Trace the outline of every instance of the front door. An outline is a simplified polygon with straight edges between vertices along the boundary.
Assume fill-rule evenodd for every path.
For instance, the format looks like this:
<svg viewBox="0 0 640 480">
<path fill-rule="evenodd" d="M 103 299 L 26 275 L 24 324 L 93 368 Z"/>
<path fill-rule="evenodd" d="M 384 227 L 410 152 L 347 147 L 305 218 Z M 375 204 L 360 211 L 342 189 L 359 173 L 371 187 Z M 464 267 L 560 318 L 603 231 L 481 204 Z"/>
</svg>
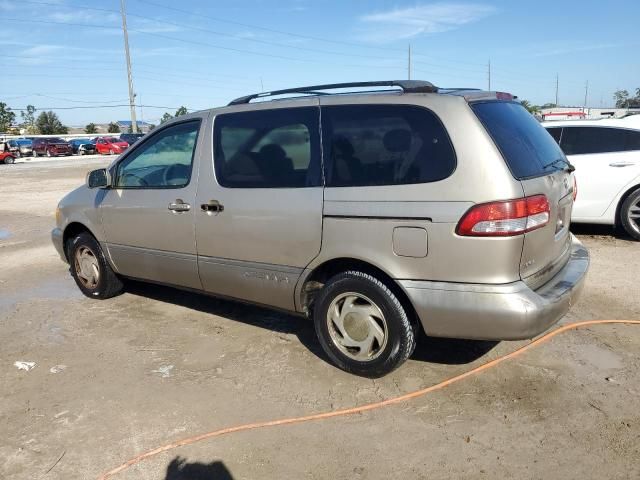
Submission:
<svg viewBox="0 0 640 480">
<path fill-rule="evenodd" d="M 193 118 L 155 131 L 135 148 L 129 152 L 111 169 L 113 188 L 106 190 L 100 206 L 109 255 L 118 272 L 123 275 L 194 288 L 201 288 L 197 268 L 194 226 L 196 211 L 195 202 L 198 166 L 197 157 L 199 132 L 203 119 Z"/>
<path fill-rule="evenodd" d="M 322 228 L 322 198 L 319 127 L 319 108 L 315 99 L 298 108 L 274 108 L 216 115 L 214 121 L 212 146 L 215 165 L 203 161 L 197 195 L 196 234 L 200 275 L 204 289 L 213 293 L 293 310 L 295 284 L 303 270 L 320 251 Z"/>
</svg>

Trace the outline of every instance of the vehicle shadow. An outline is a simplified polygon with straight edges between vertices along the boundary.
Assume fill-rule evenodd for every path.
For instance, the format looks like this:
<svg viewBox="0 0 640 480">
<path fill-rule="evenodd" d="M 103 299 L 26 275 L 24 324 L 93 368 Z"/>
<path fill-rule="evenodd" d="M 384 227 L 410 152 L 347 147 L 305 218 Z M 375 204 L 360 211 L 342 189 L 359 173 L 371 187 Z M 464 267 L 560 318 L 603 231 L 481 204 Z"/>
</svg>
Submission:
<svg viewBox="0 0 640 480">
<path fill-rule="evenodd" d="M 322 349 L 316 338 L 313 322 L 304 318 L 287 313 L 255 305 L 219 298 L 196 292 L 186 291 L 166 286 L 130 280 L 126 284 L 126 292 L 130 294 L 140 296 L 209 314 L 215 315 L 253 326 L 281 333 L 295 335 L 302 344 L 312 353 L 327 363 L 332 363 Z M 484 355 L 496 346 L 498 342 L 436 338 L 428 337 L 420 330 L 416 349 L 411 359 L 423 362 L 456 365 L 472 362 Z"/>
<path fill-rule="evenodd" d="M 607 236 L 618 239 L 625 240 L 633 240 L 633 238 L 626 233 L 623 228 L 618 228 L 611 225 L 593 224 L 577 224 L 573 223 L 570 227 L 571 232 L 576 235 L 599 236 Z"/>
<path fill-rule="evenodd" d="M 164 480 L 233 480 L 233 477 L 222 461 L 214 461 L 206 464 L 197 462 L 190 463 L 178 456 L 171 461 L 167 467 L 166 476 Z"/>
</svg>

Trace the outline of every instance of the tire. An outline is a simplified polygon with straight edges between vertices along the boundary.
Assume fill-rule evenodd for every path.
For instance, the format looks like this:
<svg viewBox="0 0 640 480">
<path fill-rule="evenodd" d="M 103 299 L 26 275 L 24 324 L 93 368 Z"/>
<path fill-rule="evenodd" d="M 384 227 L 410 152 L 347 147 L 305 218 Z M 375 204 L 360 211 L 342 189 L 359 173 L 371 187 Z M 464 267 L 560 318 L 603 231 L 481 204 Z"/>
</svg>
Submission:
<svg viewBox="0 0 640 480">
<path fill-rule="evenodd" d="M 347 271 L 331 278 L 324 286 L 316 297 L 313 312 L 313 316 L 317 337 L 324 351 L 336 366 L 347 372 L 366 377 L 375 378 L 383 376 L 394 370 L 407 360 L 414 351 L 416 343 L 416 331 L 399 299 L 383 282 L 371 275 L 358 271 Z M 366 347 L 353 346 L 357 341 Z"/>
<path fill-rule="evenodd" d="M 15 162 L 15 158 L 12 156 L 7 156 L 6 158 L 5 156 L 4 163 L 7 164 L 13 164 Z"/>
<path fill-rule="evenodd" d="M 48 157 L 52 157 L 51 153 L 49 149 L 46 149 L 46 156 Z"/>
<path fill-rule="evenodd" d="M 85 296 L 95 299 L 108 299 L 121 293 L 124 286 L 122 281 L 115 273 L 107 261 L 98 242 L 91 234 L 84 232 L 67 241 L 66 250 L 70 265 L 70 271 L 77 285 Z"/>
<path fill-rule="evenodd" d="M 15 157 L 17 158 L 21 158 L 22 154 L 21 156 L 21 153 L 19 149 L 17 152 L 16 150 L 16 154 Z"/>
<path fill-rule="evenodd" d="M 640 242 L 640 188 L 637 189 L 628 196 L 623 203 L 620 209 L 619 216 L 620 223 L 628 234 L 636 240 Z"/>
<path fill-rule="evenodd" d="M 33 158 L 37 158 L 38 157 L 38 153 L 34 150 L 32 152 L 32 156 Z"/>
</svg>

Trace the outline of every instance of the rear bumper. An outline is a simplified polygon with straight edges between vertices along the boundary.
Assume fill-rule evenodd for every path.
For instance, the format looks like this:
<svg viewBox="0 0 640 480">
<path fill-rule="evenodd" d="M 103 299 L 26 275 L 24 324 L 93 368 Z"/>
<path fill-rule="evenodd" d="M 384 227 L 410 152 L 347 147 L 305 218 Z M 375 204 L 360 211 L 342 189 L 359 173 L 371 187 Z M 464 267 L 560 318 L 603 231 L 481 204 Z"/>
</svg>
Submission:
<svg viewBox="0 0 640 480">
<path fill-rule="evenodd" d="M 577 300 L 581 292 L 589 265 L 589 255 L 587 250 L 576 238 L 572 236 L 571 254 L 565 266 L 549 281 L 534 291 L 521 281 L 500 285 L 466 284 L 407 280 L 399 282 L 413 304 L 427 335 L 441 337 L 495 340 L 514 340 L 532 338 L 552 326 L 563 316 Z"/>
<path fill-rule="evenodd" d="M 51 233 L 52 242 L 56 250 L 64 262 L 68 263 L 64 250 L 63 241 L 63 231 L 59 228 L 54 228 Z"/>
</svg>

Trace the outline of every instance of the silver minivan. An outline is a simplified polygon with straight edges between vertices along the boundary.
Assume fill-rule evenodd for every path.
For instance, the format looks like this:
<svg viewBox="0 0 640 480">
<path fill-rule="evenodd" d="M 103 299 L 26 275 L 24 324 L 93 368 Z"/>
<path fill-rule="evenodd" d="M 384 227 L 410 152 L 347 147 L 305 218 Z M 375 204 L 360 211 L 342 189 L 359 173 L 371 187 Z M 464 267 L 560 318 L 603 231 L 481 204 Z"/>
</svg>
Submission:
<svg viewBox="0 0 640 480">
<path fill-rule="evenodd" d="M 568 230 L 575 191 L 572 167 L 546 130 L 510 94 L 475 90 L 440 89 L 425 81 L 387 81 L 312 86 L 245 96 L 223 107 L 182 116 L 157 128 L 107 167 L 88 173 L 86 184 L 61 199 L 52 240 L 83 294 L 103 300 L 121 292 L 126 278 L 146 280 L 277 308 L 312 318 L 320 344 L 334 364 L 347 371 L 370 377 L 382 376 L 402 364 L 412 353 L 420 330 L 429 336 L 495 340 L 531 338 L 553 325 L 567 312 L 580 293 L 589 264 L 588 252 Z"/>
</svg>

